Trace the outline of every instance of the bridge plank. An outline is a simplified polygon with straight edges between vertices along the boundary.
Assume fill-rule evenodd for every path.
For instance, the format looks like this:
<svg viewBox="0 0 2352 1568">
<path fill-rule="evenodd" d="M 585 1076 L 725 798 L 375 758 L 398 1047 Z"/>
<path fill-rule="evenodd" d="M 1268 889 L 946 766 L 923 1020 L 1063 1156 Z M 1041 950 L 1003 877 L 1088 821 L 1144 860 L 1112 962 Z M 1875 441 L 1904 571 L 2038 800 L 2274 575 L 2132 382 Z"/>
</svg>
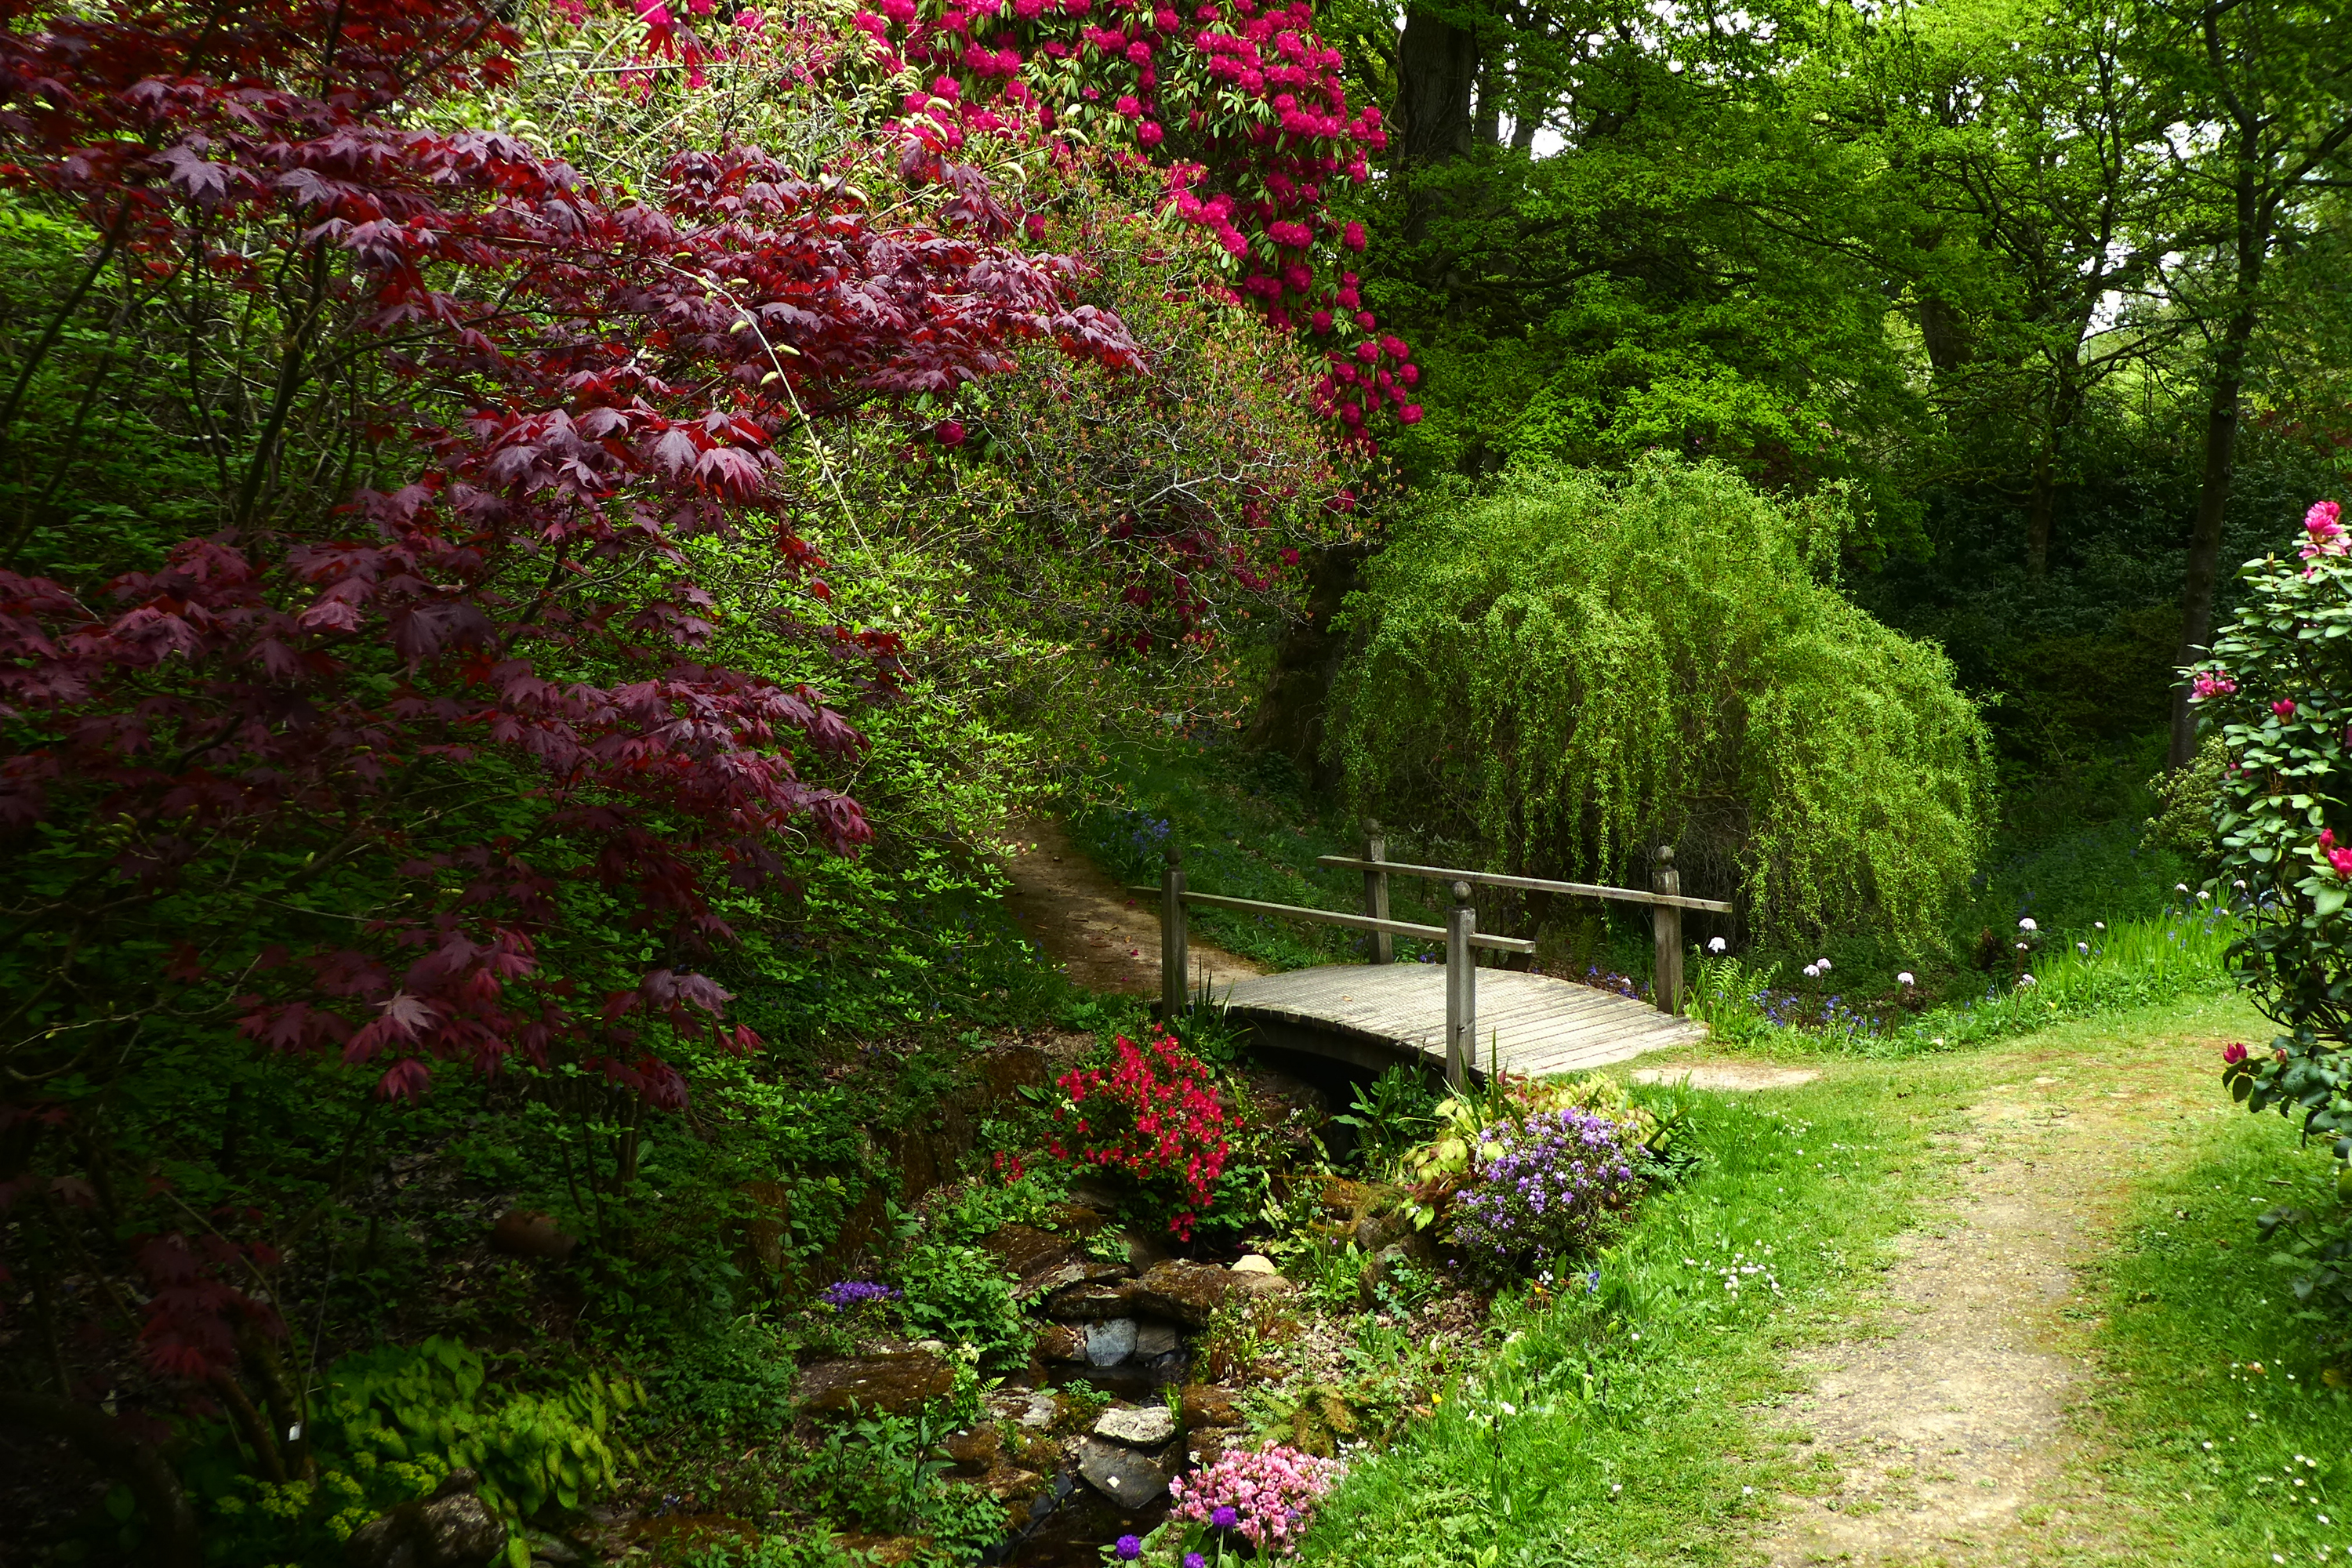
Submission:
<svg viewBox="0 0 2352 1568">
<path fill-rule="evenodd" d="M 1517 971 L 1483 969 L 1478 972 L 1477 1060 L 1486 1067 L 1490 1043 L 1507 1072 L 1538 1076 L 1599 1066 L 1705 1037 L 1704 1026 L 1660 1014 L 1646 1004 L 1575 983 Z M 1254 1016 L 1303 1027 L 1309 1040 L 1317 1030 L 1334 1032 L 1335 1054 L 1354 1057 L 1336 1045 L 1340 1035 L 1374 1041 L 1403 1058 L 1415 1053 L 1433 1061 L 1443 1061 L 1445 973 L 1437 965 L 1332 965 L 1279 974 L 1241 978 L 1219 988 L 1219 998 L 1243 1021 Z"/>
</svg>

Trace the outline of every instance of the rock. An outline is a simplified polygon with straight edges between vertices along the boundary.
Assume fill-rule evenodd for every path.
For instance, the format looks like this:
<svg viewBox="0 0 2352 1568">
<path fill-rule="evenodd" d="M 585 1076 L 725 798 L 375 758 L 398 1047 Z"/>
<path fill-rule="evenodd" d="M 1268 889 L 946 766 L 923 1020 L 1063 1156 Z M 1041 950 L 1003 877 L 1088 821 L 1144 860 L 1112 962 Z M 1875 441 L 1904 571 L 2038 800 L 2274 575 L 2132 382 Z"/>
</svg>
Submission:
<svg viewBox="0 0 2352 1568">
<path fill-rule="evenodd" d="M 1296 1293 L 1297 1287 L 1286 1277 L 1277 1273 L 1268 1274 L 1251 1273 L 1234 1276 L 1234 1288 L 1236 1292 L 1253 1297 L 1278 1296 Z"/>
<path fill-rule="evenodd" d="M 1366 1215 L 1355 1222 L 1351 1237 L 1356 1246 L 1364 1252 L 1376 1253 L 1388 1247 L 1400 1243 L 1415 1232 L 1411 1215 L 1397 1208 L 1384 1213 Z"/>
<path fill-rule="evenodd" d="M 1164 1495 L 1177 1464 L 1176 1447 L 1172 1443 L 1159 1450 L 1138 1449 L 1088 1436 L 1081 1441 L 1078 1455 L 1079 1473 L 1096 1490 L 1128 1510 L 1138 1510 L 1150 1506 Z"/>
<path fill-rule="evenodd" d="M 1015 1298 L 1026 1300 L 1042 1295 L 1046 1296 L 1077 1286 L 1111 1283 L 1124 1279 L 1131 1272 L 1125 1265 L 1089 1258 L 1079 1258 L 1061 1263 L 1035 1277 L 1024 1279 L 1015 1289 Z"/>
<path fill-rule="evenodd" d="M 1015 1467 L 1002 1467 L 991 1472 L 981 1483 L 981 1488 L 1002 1500 L 1028 1497 L 1043 1485 L 1043 1478 L 1035 1472 Z"/>
<path fill-rule="evenodd" d="M 920 1351 L 861 1357 L 817 1363 L 802 1372 L 794 1392 L 803 1409 L 813 1414 L 841 1414 L 854 1407 L 864 1413 L 908 1414 L 929 1400 L 948 1394 L 954 1385 L 951 1369 L 941 1359 Z"/>
<path fill-rule="evenodd" d="M 429 1499 L 410 1500 L 355 1531 L 346 1543 L 345 1559 L 354 1568 L 479 1568 L 507 1551 L 508 1530 L 475 1493 L 479 1479 L 470 1468 L 453 1470 Z"/>
<path fill-rule="evenodd" d="M 1107 1411 L 1094 1423 L 1093 1436 L 1139 1448 L 1158 1448 L 1176 1436 L 1177 1426 L 1174 1414 L 1163 1403 Z"/>
<path fill-rule="evenodd" d="M 1135 1354 L 1139 1359 L 1149 1359 L 1170 1353 L 1178 1349 L 1181 1343 L 1181 1334 L 1174 1325 L 1156 1321 L 1139 1322 Z"/>
<path fill-rule="evenodd" d="M 1277 1274 L 1279 1270 L 1272 1261 L 1259 1254 L 1245 1254 L 1231 1266 L 1230 1272 L 1238 1275 L 1249 1274 L 1266 1275 Z"/>
<path fill-rule="evenodd" d="M 1087 1324 L 1085 1331 L 1086 1358 L 1090 1364 L 1100 1367 L 1115 1365 L 1129 1359 L 1135 1352 L 1138 1337 L 1138 1325 L 1132 1318 L 1114 1318 Z"/>
<path fill-rule="evenodd" d="M 987 1475 L 996 1465 L 1001 1450 L 1000 1437 L 994 1426 L 984 1426 L 950 1436 L 941 1446 L 953 1465 L 952 1473 L 961 1479 L 972 1479 Z"/>
<path fill-rule="evenodd" d="M 527 1531 L 524 1535 L 534 1563 L 548 1563 L 556 1568 L 571 1568 L 586 1561 L 582 1552 L 570 1542 L 560 1537 L 541 1531 Z"/>
<path fill-rule="evenodd" d="M 1169 1259 L 1173 1255 L 1160 1239 L 1131 1230 L 1121 1235 L 1128 1263 L 1135 1271 L 1141 1272 Z"/>
<path fill-rule="evenodd" d="M 567 1258 L 579 1245 L 578 1238 L 560 1231 L 551 1216 L 541 1212 L 515 1209 L 503 1214 L 494 1226 L 489 1242 L 494 1249 L 515 1256 L 558 1262 Z"/>
<path fill-rule="evenodd" d="M 1039 1329 L 1035 1342 L 1035 1350 L 1039 1359 L 1051 1363 L 1075 1363 L 1086 1360 L 1085 1339 L 1079 1331 L 1060 1323 L 1049 1323 Z"/>
<path fill-rule="evenodd" d="M 1234 1288 L 1235 1276 L 1221 1267 L 1179 1259 L 1156 1265 L 1131 1285 L 1130 1297 L 1135 1307 L 1194 1329 L 1203 1327 Z"/>
<path fill-rule="evenodd" d="M 1080 1322 L 1125 1316 L 1130 1312 L 1136 1282 L 1120 1279 L 1115 1282 L 1078 1284 L 1057 1290 L 1045 1300 L 1045 1310 L 1046 1315 L 1059 1321 Z"/>
<path fill-rule="evenodd" d="M 1183 1423 L 1189 1429 L 1237 1426 L 1242 1418 L 1231 1390 L 1214 1384 L 1194 1384 L 1184 1386 L 1181 1396 Z"/>
<path fill-rule="evenodd" d="M 1183 1446 L 1187 1461 L 1193 1466 L 1203 1467 L 1213 1465 L 1222 1454 L 1230 1448 L 1244 1448 L 1250 1447 L 1247 1434 L 1237 1427 L 1213 1427 L 1190 1432 Z"/>
<path fill-rule="evenodd" d="M 1038 1391 L 1030 1395 L 1025 1406 L 1018 1415 L 1018 1423 L 1023 1428 L 1034 1431 L 1044 1431 L 1051 1427 L 1058 1413 L 1058 1403 L 1051 1392 Z"/>
<path fill-rule="evenodd" d="M 914 1342 L 913 1349 L 934 1356 L 944 1357 L 949 1348 L 944 1342 L 937 1339 L 926 1339 Z"/>
</svg>

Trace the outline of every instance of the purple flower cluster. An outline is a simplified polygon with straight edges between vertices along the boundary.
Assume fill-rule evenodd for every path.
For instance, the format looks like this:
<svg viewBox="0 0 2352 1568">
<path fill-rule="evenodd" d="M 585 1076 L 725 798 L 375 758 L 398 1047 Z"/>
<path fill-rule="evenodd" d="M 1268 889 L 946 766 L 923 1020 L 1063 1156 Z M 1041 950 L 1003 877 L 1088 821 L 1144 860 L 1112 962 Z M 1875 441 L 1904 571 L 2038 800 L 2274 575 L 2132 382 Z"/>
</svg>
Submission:
<svg viewBox="0 0 2352 1568">
<path fill-rule="evenodd" d="M 1228 1450 L 1205 1469 L 1171 1482 L 1173 1521 L 1202 1522 L 1221 1532 L 1238 1534 L 1262 1555 L 1292 1555 L 1315 1510 L 1344 1468 L 1338 1461 L 1315 1457 L 1286 1445 L 1270 1444 L 1256 1451 Z"/>
<path fill-rule="evenodd" d="M 838 1311 L 849 1310 L 873 1303 L 901 1299 L 902 1291 L 880 1283 L 859 1280 L 843 1280 L 830 1285 L 819 1293 L 819 1300 Z"/>
<path fill-rule="evenodd" d="M 1631 1153 L 1637 1133 L 1620 1123 L 1573 1108 L 1529 1114 L 1523 1122 L 1504 1121 L 1483 1130 L 1470 1184 L 1454 1196 L 1450 1206 L 1450 1238 L 1462 1262 L 1474 1273 L 1496 1282 L 1589 1251 L 1613 1210 L 1622 1207 L 1639 1188 Z"/>
</svg>

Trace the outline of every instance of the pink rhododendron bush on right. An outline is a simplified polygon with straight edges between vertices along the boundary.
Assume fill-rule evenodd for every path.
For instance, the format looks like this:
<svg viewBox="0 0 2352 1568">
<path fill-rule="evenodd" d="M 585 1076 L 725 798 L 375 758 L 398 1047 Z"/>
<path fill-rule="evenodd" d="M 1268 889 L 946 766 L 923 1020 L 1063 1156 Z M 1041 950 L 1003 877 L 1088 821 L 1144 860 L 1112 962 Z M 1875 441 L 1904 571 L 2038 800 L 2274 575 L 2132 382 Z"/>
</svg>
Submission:
<svg viewBox="0 0 2352 1568">
<path fill-rule="evenodd" d="M 2188 670 L 2192 700 L 2219 730 L 2226 759 L 2213 809 L 2220 865 L 2210 891 L 2240 900 L 2245 931 L 2226 962 L 2280 1031 L 2265 1047 L 2226 1047 L 2222 1073 L 2233 1097 L 2252 1111 L 2273 1110 L 2299 1121 L 2306 1138 L 2332 1141 L 2337 1175 L 2268 1210 L 2257 1222 L 2274 1245 L 2302 1260 L 2297 1296 L 2339 1317 L 2352 1311 L 2352 1213 L 2341 1194 L 2352 1136 L 2352 545 L 2338 502 L 2312 505 L 2294 549 L 2249 563 L 2241 574 L 2246 590 L 2234 622 L 2213 643 L 2210 659 Z"/>
</svg>

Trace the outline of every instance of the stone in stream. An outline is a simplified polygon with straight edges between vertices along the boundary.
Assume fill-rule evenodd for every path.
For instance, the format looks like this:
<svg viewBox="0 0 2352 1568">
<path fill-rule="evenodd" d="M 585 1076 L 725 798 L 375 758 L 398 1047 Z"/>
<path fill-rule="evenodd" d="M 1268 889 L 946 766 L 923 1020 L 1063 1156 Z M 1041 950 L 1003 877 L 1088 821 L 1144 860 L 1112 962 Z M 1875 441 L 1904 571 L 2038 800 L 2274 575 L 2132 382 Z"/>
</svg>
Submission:
<svg viewBox="0 0 2352 1568">
<path fill-rule="evenodd" d="M 1181 1334 L 1175 1326 L 1165 1322 L 1151 1321 L 1139 1323 L 1134 1355 L 1139 1359 L 1148 1360 L 1167 1354 L 1178 1349 L 1181 1343 Z"/>
<path fill-rule="evenodd" d="M 1129 1292 L 1135 1307 L 1193 1329 L 1205 1327 L 1213 1314 L 1235 1287 L 1236 1277 L 1224 1268 L 1177 1258 L 1153 1266 L 1133 1283 Z"/>
<path fill-rule="evenodd" d="M 1230 1271 L 1234 1274 L 1276 1275 L 1279 1271 L 1276 1265 L 1269 1259 L 1259 1254 L 1245 1254 L 1234 1262 Z"/>
<path fill-rule="evenodd" d="M 1045 1314 L 1057 1321 L 1076 1322 L 1121 1317 L 1131 1312 L 1135 1282 L 1122 1279 L 1109 1282 L 1075 1284 L 1057 1289 L 1046 1298 Z"/>
<path fill-rule="evenodd" d="M 1051 1363 L 1083 1363 L 1086 1358 L 1086 1341 L 1079 1330 L 1063 1324 L 1052 1323 L 1044 1326 L 1038 1331 L 1035 1341 L 1036 1353 L 1041 1360 Z"/>
<path fill-rule="evenodd" d="M 1135 1352 L 1139 1327 L 1133 1318 L 1120 1317 L 1087 1323 L 1084 1331 L 1087 1361 L 1097 1367 L 1116 1365 L 1126 1361 Z"/>
<path fill-rule="evenodd" d="M 813 1414 L 846 1414 L 853 1406 L 864 1413 L 906 1414 L 953 1390 L 953 1373 L 947 1363 L 922 1351 L 861 1357 L 817 1363 L 802 1372 L 794 1392 L 803 1409 Z"/>
<path fill-rule="evenodd" d="M 1150 1506 L 1164 1495 L 1179 1459 L 1173 1442 L 1159 1449 L 1139 1449 L 1090 1436 L 1081 1440 L 1078 1456 L 1079 1473 L 1097 1491 L 1128 1510 L 1138 1510 Z"/>
<path fill-rule="evenodd" d="M 1158 1448 L 1176 1436 L 1176 1417 L 1164 1403 L 1106 1411 L 1094 1425 L 1093 1436 L 1138 1448 Z"/>
</svg>

